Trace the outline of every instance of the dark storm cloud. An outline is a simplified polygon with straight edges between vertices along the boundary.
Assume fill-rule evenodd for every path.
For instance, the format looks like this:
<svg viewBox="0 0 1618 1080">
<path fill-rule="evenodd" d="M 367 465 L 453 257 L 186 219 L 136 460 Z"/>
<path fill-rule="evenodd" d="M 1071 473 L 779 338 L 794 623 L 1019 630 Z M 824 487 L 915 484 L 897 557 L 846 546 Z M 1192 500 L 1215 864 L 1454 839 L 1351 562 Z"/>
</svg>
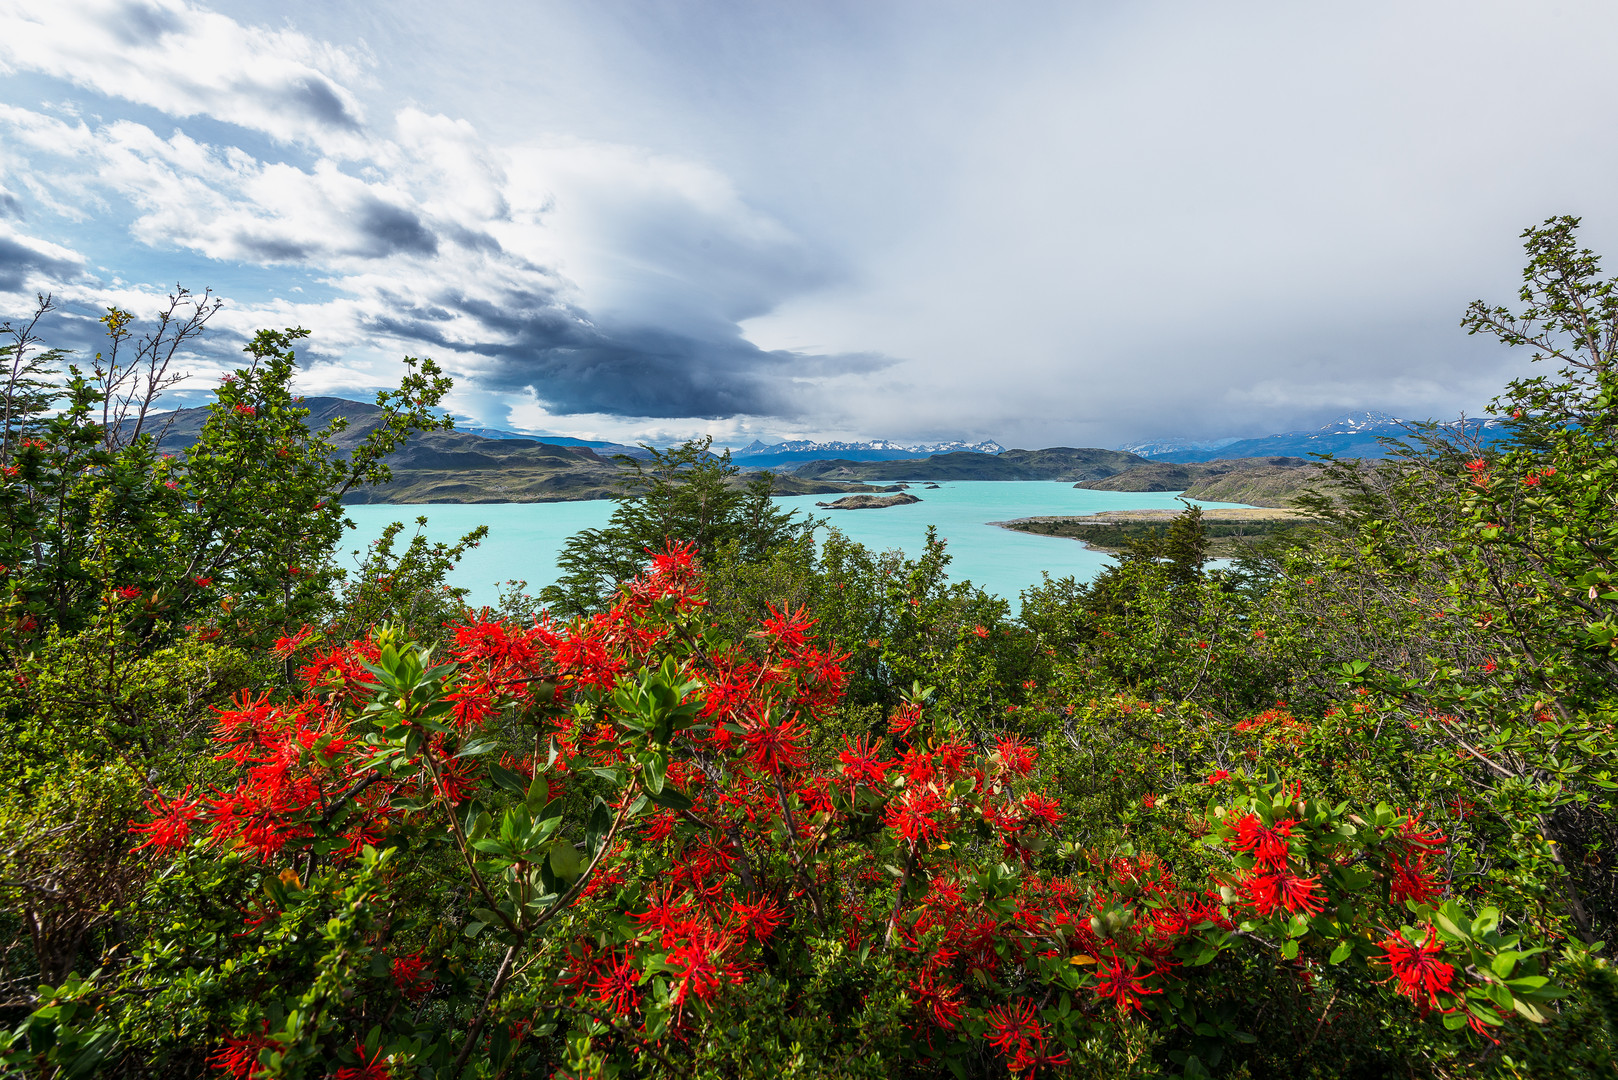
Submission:
<svg viewBox="0 0 1618 1080">
<path fill-rule="evenodd" d="M 238 231 L 231 238 L 233 244 L 243 257 L 255 262 L 270 263 L 303 262 L 315 252 L 311 246 L 283 237 Z"/>
<path fill-rule="evenodd" d="M 374 198 L 367 198 L 344 214 L 342 223 L 350 231 L 313 240 L 278 233 L 276 223 L 262 222 L 234 230 L 228 241 L 238 257 L 261 263 L 307 263 L 324 255 L 339 254 L 380 260 L 395 255 L 437 255 L 440 239 L 423 218 L 411 210 Z M 452 226 L 452 239 L 473 250 L 499 252 L 499 244 L 491 236 Z"/>
<path fill-rule="evenodd" d="M 800 417 L 811 407 L 803 392 L 808 384 L 833 375 L 876 371 L 891 362 L 874 355 L 811 356 L 783 350 L 764 350 L 742 338 L 733 327 L 716 325 L 713 335 L 698 336 L 647 326 L 601 326 L 563 304 L 505 303 L 459 296 L 431 306 L 391 306 L 368 324 L 376 332 L 481 356 L 495 363 L 478 376 L 482 389 L 533 393 L 551 411 L 666 418 L 683 417 L 719 418 L 742 414 Z M 469 341 L 463 331 L 466 317 L 475 323 L 481 338 Z"/>
<path fill-rule="evenodd" d="M 358 117 L 354 116 L 332 83 L 321 75 L 309 75 L 297 79 L 276 90 L 274 95 L 291 111 L 300 113 L 326 126 L 358 132 L 362 125 Z"/>
<path fill-rule="evenodd" d="M 438 241 L 419 216 L 407 209 L 374 199 L 370 199 L 361 204 L 354 216 L 354 227 L 368 243 L 362 253 L 375 258 L 398 253 L 437 254 Z"/>
<path fill-rule="evenodd" d="M 104 25 L 124 44 L 130 46 L 146 45 L 182 28 L 183 22 L 178 13 L 149 3 L 141 2 L 130 2 L 122 5 L 107 14 Z"/>
<path fill-rule="evenodd" d="M 9 238 L 0 236 L 0 292 L 19 292 L 24 290 L 28 276 L 35 272 L 41 273 L 54 280 L 62 280 L 76 277 L 81 269 L 78 263 L 70 259 L 57 257 L 34 249 Z"/>
</svg>

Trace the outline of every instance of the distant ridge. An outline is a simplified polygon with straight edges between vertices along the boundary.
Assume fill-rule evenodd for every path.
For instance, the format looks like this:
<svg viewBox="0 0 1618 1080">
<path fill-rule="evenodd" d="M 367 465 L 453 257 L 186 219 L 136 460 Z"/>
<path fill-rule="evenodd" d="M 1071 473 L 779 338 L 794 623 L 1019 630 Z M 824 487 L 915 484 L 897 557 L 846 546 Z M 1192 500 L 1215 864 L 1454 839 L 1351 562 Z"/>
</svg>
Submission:
<svg viewBox="0 0 1618 1080">
<path fill-rule="evenodd" d="M 770 445 L 756 440 L 747 446 L 732 452 L 732 462 L 747 468 L 762 468 L 786 464 L 795 465 L 819 460 L 866 461 L 888 461 L 924 458 L 937 454 L 964 452 L 998 455 L 1006 449 L 994 441 L 971 443 L 960 441 L 906 444 L 886 440 L 857 441 L 853 442 L 793 440 Z"/>
<path fill-rule="evenodd" d="M 620 454 L 643 458 L 649 457 L 648 452 L 639 446 L 598 440 L 585 440 L 572 437 L 512 432 L 507 430 L 484 427 L 464 427 L 457 424 L 457 431 L 489 439 L 504 440 L 526 440 L 550 445 L 587 447 L 605 456 Z"/>
<path fill-rule="evenodd" d="M 1119 449 L 1151 460 L 1184 463 L 1247 458 L 1298 457 L 1329 453 L 1343 458 L 1382 458 L 1388 453 L 1381 439 L 1401 439 L 1409 435 L 1408 422 L 1383 412 L 1361 411 L 1343 415 L 1316 430 L 1288 432 L 1244 439 L 1227 439 L 1204 442 L 1176 439 L 1161 439 L 1127 445 Z M 1465 424 L 1472 435 L 1490 439 L 1499 427 L 1499 421 L 1468 419 Z M 1458 422 L 1442 426 L 1454 427 Z"/>
</svg>

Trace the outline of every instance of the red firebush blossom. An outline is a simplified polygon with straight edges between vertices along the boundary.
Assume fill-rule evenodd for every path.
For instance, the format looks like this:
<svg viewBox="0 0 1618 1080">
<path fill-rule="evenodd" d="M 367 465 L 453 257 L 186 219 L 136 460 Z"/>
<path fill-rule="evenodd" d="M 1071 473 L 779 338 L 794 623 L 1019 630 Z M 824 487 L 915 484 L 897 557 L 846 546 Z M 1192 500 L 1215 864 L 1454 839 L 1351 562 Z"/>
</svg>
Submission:
<svg viewBox="0 0 1618 1080">
<path fill-rule="evenodd" d="M 588 984 L 597 1002 L 607 1005 L 617 1014 L 624 1015 L 633 1011 L 639 1004 L 639 973 L 633 956 L 626 951 L 622 955 L 614 954 L 606 965 L 597 967 L 597 974 Z"/>
<path fill-rule="evenodd" d="M 279 652 L 300 657 L 299 687 L 281 697 L 243 692 L 218 711 L 213 750 L 232 778 L 204 796 L 155 797 L 135 831 L 154 852 L 175 851 L 200 833 L 219 851 L 241 852 L 278 870 L 342 872 L 371 847 L 459 852 L 469 869 L 466 889 L 523 926 L 556 962 L 550 976 L 530 979 L 542 1008 L 612 1019 L 601 1047 L 679 1046 L 698 1036 L 709 1010 L 722 1017 L 734 986 L 782 968 L 807 935 L 890 965 L 922 1053 L 956 1054 L 984 1039 L 1021 1075 L 1064 1062 L 1078 1025 L 1146 1013 L 1153 996 L 1189 988 L 1211 968 L 1186 961 L 1243 919 L 1333 913 L 1345 919 L 1378 900 L 1363 891 L 1352 904 L 1327 894 L 1338 867 L 1361 859 L 1388 882 L 1391 901 L 1435 899 L 1444 834 L 1413 815 L 1353 834 L 1321 825 L 1300 784 L 1260 785 L 1219 768 L 1206 778 L 1227 808 L 1220 827 L 1192 813 L 1184 826 L 1195 837 L 1217 828 L 1236 867 L 1182 881 L 1154 855 L 1056 857 L 1041 848 L 1064 816 L 1035 742 L 1018 736 L 981 739 L 913 702 L 835 744 L 819 725 L 847 685 L 842 656 L 817 644 L 806 612 L 772 610 L 755 633 L 723 645 L 702 633 L 703 597 L 692 548 L 669 547 L 600 614 L 567 625 L 543 616 L 528 625 L 472 611 L 448 625 L 441 654 L 416 654 L 422 707 L 408 715 L 393 681 L 399 643 L 289 635 Z M 1430 934 L 1420 946 L 1391 934 L 1381 945 L 1395 990 L 1424 1009 L 1447 1002 L 1456 972 Z M 421 953 L 376 965 L 360 993 L 394 996 L 377 1014 L 422 997 L 432 985 Z M 230 1038 L 215 1060 L 230 1076 L 248 1077 L 269 1036 Z M 549 814 L 571 813 L 580 793 L 603 794 L 588 818 L 544 834 Z M 1036 1003 L 1088 986 L 1096 999 L 1057 1018 Z M 278 918 L 267 901 L 242 921 L 241 935 L 267 933 Z M 348 1077 L 386 1076 L 385 1054 L 363 1054 Z M 636 714 L 623 702 L 652 686 L 658 711 Z M 512 934 L 499 913 L 462 932 Z M 1142 806 L 1181 806 L 1181 795 L 1146 794 Z M 1283 730 L 1284 705 L 1250 731 Z M 1154 827 L 1173 828 L 1179 813 L 1150 816 Z M 468 978 L 448 957 L 439 978 Z M 496 821 L 472 832 L 483 806 Z M 1120 700 L 1124 712 L 1155 706 Z"/>
<path fill-rule="evenodd" d="M 928 1024 L 937 1029 L 952 1030 L 962 1017 L 962 1005 L 961 996 L 964 988 L 959 984 L 941 977 L 938 970 L 930 968 L 924 970 L 907 985 L 907 992 L 914 1003 L 917 1014 Z"/>
<path fill-rule="evenodd" d="M 762 942 L 768 939 L 777 927 L 786 917 L 786 912 L 769 897 L 761 897 L 749 903 L 734 899 L 730 904 L 730 912 L 741 929 L 754 940 Z"/>
<path fill-rule="evenodd" d="M 1231 848 L 1252 855 L 1258 865 L 1274 870 L 1284 869 L 1287 864 L 1291 832 L 1297 822 L 1292 819 L 1284 819 L 1267 826 L 1255 814 L 1247 814 L 1235 823 L 1236 836 L 1227 841 Z"/>
<path fill-rule="evenodd" d="M 1422 851 L 1407 857 L 1390 857 L 1388 863 L 1390 896 L 1394 903 L 1402 904 L 1407 900 L 1413 900 L 1420 904 L 1434 904 L 1442 898 L 1442 888 L 1433 869 L 1428 864 L 1430 856 Z"/>
<path fill-rule="evenodd" d="M 802 767 L 807 760 L 804 754 L 803 743 L 808 734 L 807 730 L 794 716 L 773 724 L 770 710 L 766 709 L 762 715 L 750 718 L 742 723 L 743 731 L 742 739 L 747 748 L 746 761 L 770 775 L 778 775 L 784 770 Z"/>
<path fill-rule="evenodd" d="M 226 1035 L 222 1041 L 224 1045 L 209 1058 L 209 1063 L 231 1080 L 250 1080 L 265 1075 L 259 1062 L 260 1053 L 266 1049 L 276 1048 L 280 1045 L 268 1038 L 268 1024 L 263 1022 L 260 1034 Z"/>
<path fill-rule="evenodd" d="M 893 762 L 882 760 L 880 753 L 883 740 L 879 738 L 873 743 L 869 736 L 863 735 L 854 740 L 844 735 L 844 749 L 838 753 L 838 759 L 843 771 L 844 780 L 850 790 L 863 784 L 872 788 L 880 788 L 884 782 L 887 771 Z"/>
<path fill-rule="evenodd" d="M 1130 1011 L 1143 1012 L 1143 996 L 1162 993 L 1161 989 L 1146 987 L 1132 962 L 1127 964 L 1114 952 L 1107 959 L 1104 967 L 1098 968 L 1098 979 L 1093 989 L 1098 998 L 1112 1001 L 1120 1013 L 1126 1013 Z"/>
<path fill-rule="evenodd" d="M 1316 878 L 1298 877 L 1284 870 L 1272 872 L 1254 872 L 1239 882 L 1239 889 L 1246 901 L 1261 915 L 1268 916 L 1281 909 L 1289 913 L 1318 914 L 1323 908 L 1324 900 Z"/>
<path fill-rule="evenodd" d="M 336 1070 L 336 1080 L 391 1080 L 391 1071 L 380 1050 L 374 1053 L 368 1052 L 362 1043 L 357 1043 L 354 1047 L 354 1053 L 360 1058 L 360 1064 L 355 1066 L 344 1066 Z"/>
<path fill-rule="evenodd" d="M 1046 1033 L 1039 1019 L 1038 1008 L 1030 1001 L 1023 999 L 1013 1004 L 1005 1004 L 990 1009 L 986 1015 L 989 1026 L 987 1041 L 1005 1057 L 1011 1072 L 1027 1074 L 1043 1066 L 1053 1066 L 1067 1063 L 1067 1057 L 1060 1053 L 1053 1054 L 1048 1051 Z"/>
<path fill-rule="evenodd" d="M 1424 939 L 1420 943 L 1411 942 L 1400 932 L 1391 932 L 1378 944 L 1384 955 L 1374 960 L 1390 969 L 1389 981 L 1396 982 L 1395 991 L 1409 998 L 1423 1009 L 1439 1005 L 1439 993 L 1454 995 L 1453 982 L 1456 970 L 1454 966 L 1439 959 L 1443 952 L 1443 945 L 1437 939 L 1435 930 L 1429 926 Z"/>
<path fill-rule="evenodd" d="M 1036 753 L 1021 737 L 1011 736 L 997 740 L 995 756 L 996 761 L 1011 774 L 1018 776 L 1026 776 L 1032 771 L 1036 758 Z"/>
<path fill-rule="evenodd" d="M 408 1000 L 414 1001 L 425 995 L 431 988 L 433 980 L 425 975 L 426 961 L 420 951 L 395 958 L 390 964 L 391 975 L 395 985 Z"/>
<path fill-rule="evenodd" d="M 143 807 L 154 817 L 150 822 L 132 824 L 129 831 L 146 836 L 146 840 L 135 848 L 154 847 L 160 851 L 175 850 L 185 846 L 189 839 L 192 828 L 191 823 L 203 815 L 203 808 L 191 796 L 192 789 L 189 785 L 181 795 L 169 801 L 160 794 L 154 794 L 154 798 L 145 802 Z"/>
</svg>

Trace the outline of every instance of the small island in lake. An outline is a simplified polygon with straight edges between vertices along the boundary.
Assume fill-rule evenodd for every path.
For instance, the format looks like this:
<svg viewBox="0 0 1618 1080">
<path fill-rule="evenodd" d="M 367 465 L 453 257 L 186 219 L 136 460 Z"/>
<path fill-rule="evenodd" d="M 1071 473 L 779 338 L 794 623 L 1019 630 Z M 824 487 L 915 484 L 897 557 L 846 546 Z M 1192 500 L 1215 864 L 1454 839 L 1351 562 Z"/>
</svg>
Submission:
<svg viewBox="0 0 1618 1080">
<path fill-rule="evenodd" d="M 989 524 L 1016 531 L 1079 540 L 1092 549 L 1112 553 L 1123 551 L 1132 542 L 1165 536 L 1172 520 L 1182 511 L 1176 509 L 1107 510 L 1092 515 L 1030 517 Z M 1206 509 L 1202 511 L 1203 527 L 1209 542 L 1208 551 L 1213 557 L 1229 557 L 1236 554 L 1239 544 L 1303 525 L 1314 523 L 1314 519 L 1293 510 L 1276 508 Z"/>
<path fill-rule="evenodd" d="M 819 508 L 844 510 L 881 508 L 918 503 L 923 500 L 904 491 L 893 495 L 881 496 L 864 494 L 850 495 L 831 502 L 820 502 L 816 504 Z"/>
</svg>

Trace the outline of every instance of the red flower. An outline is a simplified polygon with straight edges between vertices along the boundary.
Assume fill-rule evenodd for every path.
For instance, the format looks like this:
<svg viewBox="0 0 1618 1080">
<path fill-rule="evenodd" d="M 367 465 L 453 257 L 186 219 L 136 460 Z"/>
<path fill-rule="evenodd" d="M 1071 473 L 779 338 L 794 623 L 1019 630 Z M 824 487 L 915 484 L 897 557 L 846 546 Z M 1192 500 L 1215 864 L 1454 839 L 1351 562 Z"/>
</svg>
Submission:
<svg viewBox="0 0 1618 1080">
<path fill-rule="evenodd" d="M 774 930 L 785 918 L 786 913 L 769 897 L 762 897 L 749 904 L 733 900 L 730 905 L 731 912 L 744 931 L 755 940 L 762 942 L 770 937 Z"/>
<path fill-rule="evenodd" d="M 394 958 L 391 964 L 391 974 L 397 988 L 411 1001 L 417 1000 L 429 990 L 432 984 L 431 978 L 423 975 L 426 965 L 425 960 L 420 952 Z"/>
<path fill-rule="evenodd" d="M 1014 1005 L 1008 1004 L 992 1008 L 986 1016 L 990 1030 L 987 1041 L 1008 1058 L 1040 1030 L 1037 1010 L 1032 1002 L 1022 999 Z"/>
<path fill-rule="evenodd" d="M 178 849 L 185 846 L 191 831 L 191 822 L 203 814 L 199 804 L 190 798 L 191 790 L 189 785 L 180 796 L 168 801 L 160 794 L 144 804 L 147 811 L 155 816 L 153 821 L 132 825 L 129 831 L 146 835 L 147 839 L 135 848 L 155 847 L 160 850 Z"/>
<path fill-rule="evenodd" d="M 213 578 L 205 576 L 197 576 L 192 578 L 193 584 L 200 588 L 205 588 L 211 586 Z"/>
<path fill-rule="evenodd" d="M 725 975 L 723 969 L 725 955 L 734 944 L 724 930 L 706 929 L 686 943 L 678 946 L 669 952 L 666 961 L 673 974 L 671 999 L 678 1015 L 693 995 L 703 1003 L 710 1003 L 717 994 Z"/>
<path fill-rule="evenodd" d="M 868 736 L 862 736 L 856 741 L 844 736 L 845 749 L 838 753 L 838 758 L 843 767 L 843 775 L 851 788 L 863 783 L 872 787 L 880 787 L 884 780 L 886 771 L 892 766 L 892 761 L 882 761 L 878 756 L 882 740 L 871 743 Z"/>
<path fill-rule="evenodd" d="M 635 966 L 633 955 L 627 952 L 616 958 L 606 969 L 599 969 L 596 977 L 589 982 L 589 988 L 595 992 L 595 1001 L 608 1005 L 620 1015 L 629 1013 L 638 1006 L 639 998 L 638 985 L 639 973 Z"/>
<path fill-rule="evenodd" d="M 772 604 L 769 608 L 770 617 L 761 622 L 762 636 L 789 649 L 798 649 L 807 641 L 807 633 L 816 621 L 809 618 L 805 608 L 801 607 L 794 611 L 783 613 L 777 611 Z"/>
<path fill-rule="evenodd" d="M 1019 776 L 1026 776 L 1032 771 L 1038 754 L 1021 737 L 1012 736 L 998 740 L 995 758 L 1007 771 Z"/>
<path fill-rule="evenodd" d="M 1048 825 L 1053 826 L 1059 823 L 1065 815 L 1060 812 L 1058 802 L 1054 799 L 1031 792 L 1021 799 L 1023 807 L 1027 809 L 1032 817 Z"/>
<path fill-rule="evenodd" d="M 991 1008 L 986 1016 L 990 1030 L 987 1041 L 1007 1059 L 1010 1069 L 1017 1073 L 1031 1073 L 1040 1066 L 1065 1064 L 1067 1060 L 1063 1054 L 1050 1055 L 1046 1052 L 1047 1038 L 1038 1017 L 1037 1007 L 1025 998 L 1014 1005 L 1007 1004 Z"/>
<path fill-rule="evenodd" d="M 1142 797 L 1142 805 L 1146 810 L 1154 809 L 1157 803 L 1157 796 L 1153 793 L 1148 793 Z"/>
<path fill-rule="evenodd" d="M 209 1063 L 233 1080 L 248 1080 L 261 1075 L 259 1056 L 261 1051 L 279 1046 L 264 1034 L 239 1036 L 225 1035 L 223 1047 L 209 1058 Z M 263 1032 L 268 1033 L 268 1022 L 260 1024 Z"/>
<path fill-rule="evenodd" d="M 752 718 L 743 724 L 743 740 L 747 747 L 745 757 L 748 762 L 772 775 L 778 775 L 783 769 L 799 767 L 806 763 L 801 742 L 807 734 L 807 729 L 791 717 L 779 724 L 771 724 L 770 715 L 767 711 L 762 717 Z"/>
<path fill-rule="evenodd" d="M 142 591 L 139 587 L 133 586 L 118 587 L 115 591 L 117 596 L 126 600 L 131 600 L 139 597 Z"/>
<path fill-rule="evenodd" d="M 1289 851 L 1289 840 L 1292 828 L 1298 823 L 1292 819 L 1284 819 L 1266 827 L 1256 815 L 1248 814 L 1235 824 L 1236 836 L 1226 841 L 1232 849 L 1251 854 L 1261 866 L 1279 869 L 1285 868 Z"/>
<path fill-rule="evenodd" d="M 1390 973 L 1389 981 L 1398 981 L 1396 992 L 1409 998 L 1424 1008 L 1438 1005 L 1438 993 L 1454 994 L 1453 983 L 1455 968 L 1438 958 L 1444 949 L 1432 927 L 1428 927 L 1425 939 L 1419 943 L 1412 943 L 1400 933 L 1391 933 L 1379 943 L 1385 955 L 1372 961 L 1389 966 Z"/>
<path fill-rule="evenodd" d="M 896 735 L 907 736 L 913 727 L 920 721 L 922 711 L 919 705 L 908 703 L 899 707 L 889 719 L 889 730 Z"/>
<path fill-rule="evenodd" d="M 991 635 L 989 631 L 981 625 L 974 625 L 971 632 L 980 638 L 986 638 Z"/>
<path fill-rule="evenodd" d="M 962 1015 L 961 996 L 962 985 L 940 980 L 938 972 L 930 969 L 923 972 L 907 986 L 907 992 L 914 1002 L 917 1010 L 932 1026 L 945 1030 L 952 1030 Z"/>
<path fill-rule="evenodd" d="M 256 416 L 256 408 L 252 405 L 238 404 L 234 406 L 234 412 L 245 417 L 252 417 Z"/>
<path fill-rule="evenodd" d="M 1158 989 L 1145 988 L 1141 976 L 1137 976 L 1133 961 L 1126 967 L 1114 952 L 1104 969 L 1098 969 L 1099 978 L 1093 989 L 1098 998 L 1111 999 L 1122 1014 L 1132 1010 L 1143 1012 L 1142 1003 L 1143 996 L 1163 992 Z"/>
<path fill-rule="evenodd" d="M 1284 870 L 1271 873 L 1253 873 L 1240 883 L 1240 888 L 1249 903 L 1262 915 L 1272 915 L 1279 907 L 1290 913 L 1304 912 L 1311 915 L 1319 913 L 1323 909 L 1324 895 L 1319 895 L 1318 878 L 1300 878 Z"/>
<path fill-rule="evenodd" d="M 360 1059 L 359 1066 L 344 1066 L 336 1071 L 336 1080 L 390 1080 L 391 1074 L 388 1064 L 383 1058 L 379 1047 L 375 1055 L 368 1056 L 364 1045 L 357 1043 L 353 1050 Z"/>
<path fill-rule="evenodd" d="M 1409 899 L 1421 904 L 1431 903 L 1441 898 L 1441 887 L 1432 871 L 1427 864 L 1429 857 L 1426 852 L 1418 852 L 1407 859 L 1395 857 L 1389 859 L 1390 887 L 1390 897 L 1397 904 Z"/>
<path fill-rule="evenodd" d="M 910 789 L 899 799 L 889 803 L 886 812 L 886 824 L 906 841 L 913 850 L 921 842 L 941 837 L 944 826 L 930 816 L 944 809 L 944 804 L 937 794 L 921 789 Z"/>
<path fill-rule="evenodd" d="M 1209 786 L 1213 786 L 1226 780 L 1232 775 L 1228 770 L 1221 768 L 1211 773 L 1205 783 Z"/>
</svg>

